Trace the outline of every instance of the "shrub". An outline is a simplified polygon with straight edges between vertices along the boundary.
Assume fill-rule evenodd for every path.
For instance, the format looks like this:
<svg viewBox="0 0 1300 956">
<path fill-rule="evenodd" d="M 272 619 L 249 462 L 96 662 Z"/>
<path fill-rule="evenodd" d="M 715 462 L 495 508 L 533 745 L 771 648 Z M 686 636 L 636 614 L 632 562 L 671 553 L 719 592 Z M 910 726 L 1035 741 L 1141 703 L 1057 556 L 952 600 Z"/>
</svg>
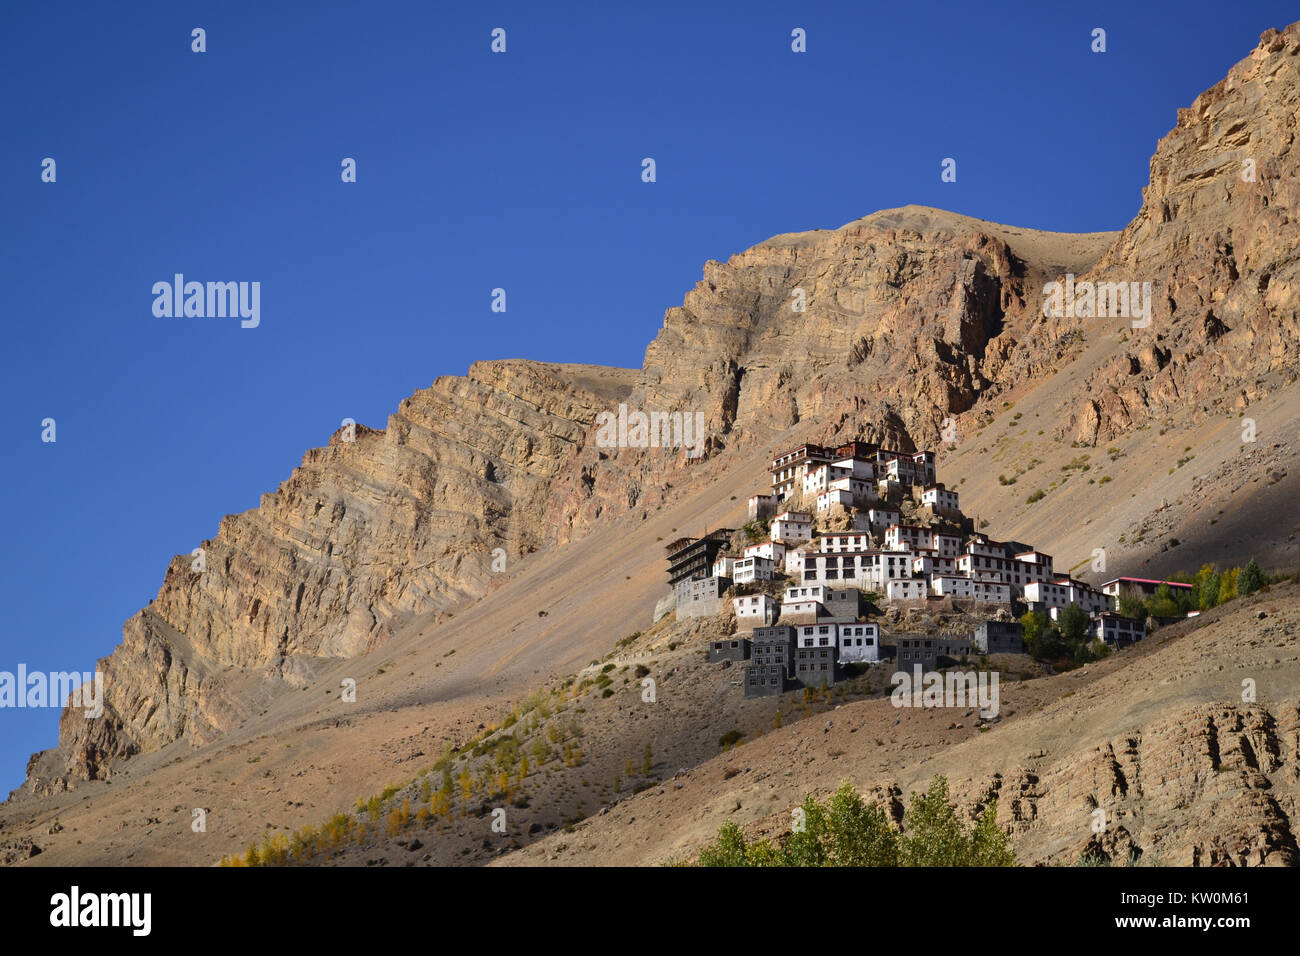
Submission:
<svg viewBox="0 0 1300 956">
<path fill-rule="evenodd" d="M 696 865 L 710 867 L 799 866 L 1017 866 L 1005 834 L 996 823 L 996 803 L 990 803 L 974 826 L 963 823 L 949 799 L 946 779 L 935 777 L 926 793 L 914 795 L 906 813 L 902 832 L 896 829 L 879 803 L 868 804 L 847 780 L 824 805 L 808 794 L 796 814 L 796 824 L 779 847 L 767 839 L 747 844 L 743 832 L 733 821 L 724 824 L 714 842 L 701 849 Z"/>
<path fill-rule="evenodd" d="M 719 741 L 720 749 L 727 750 L 735 746 L 745 736 L 740 731 L 733 729 L 720 736 Z"/>
<path fill-rule="evenodd" d="M 1253 593 L 1265 585 L 1267 581 L 1261 569 L 1253 557 L 1240 573 L 1237 582 L 1237 590 L 1240 595 L 1245 596 Z"/>
</svg>

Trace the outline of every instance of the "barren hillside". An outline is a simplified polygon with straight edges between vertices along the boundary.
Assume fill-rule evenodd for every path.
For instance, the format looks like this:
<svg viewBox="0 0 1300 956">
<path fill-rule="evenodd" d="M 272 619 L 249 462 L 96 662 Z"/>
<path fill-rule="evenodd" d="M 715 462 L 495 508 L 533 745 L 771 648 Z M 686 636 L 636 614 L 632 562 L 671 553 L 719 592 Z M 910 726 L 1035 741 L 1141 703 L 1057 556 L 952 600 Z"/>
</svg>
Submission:
<svg viewBox="0 0 1300 956">
<path fill-rule="evenodd" d="M 513 864 L 642 865 L 689 859 L 730 819 L 756 834 L 788 833 L 792 810 L 808 792 L 824 798 L 845 779 L 899 813 L 909 793 L 924 789 L 935 774 L 946 775 L 959 806 L 974 816 L 994 797 L 1021 863 L 1068 864 L 1097 849 L 1121 862 L 1132 854 L 1167 865 L 1296 865 L 1300 780 L 1300 586 L 1291 583 L 1224 606 L 1191 622 L 1158 632 L 1151 640 L 1079 671 L 1003 686 L 1000 720 L 985 732 L 973 732 L 974 710 L 895 708 L 888 699 L 843 704 L 816 720 L 780 728 L 620 803 L 568 833 L 557 833 L 502 860 Z M 1256 702 L 1243 703 L 1243 680 L 1255 681 Z M 1092 828 L 1099 807 L 1108 823 L 1099 835 Z"/>
</svg>

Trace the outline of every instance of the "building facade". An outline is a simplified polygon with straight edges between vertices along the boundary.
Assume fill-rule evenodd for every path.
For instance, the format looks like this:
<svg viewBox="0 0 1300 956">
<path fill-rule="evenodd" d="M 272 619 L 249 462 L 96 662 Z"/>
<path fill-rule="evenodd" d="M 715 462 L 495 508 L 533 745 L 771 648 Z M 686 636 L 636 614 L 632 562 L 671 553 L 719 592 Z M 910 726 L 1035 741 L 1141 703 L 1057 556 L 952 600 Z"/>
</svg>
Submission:
<svg viewBox="0 0 1300 956">
<path fill-rule="evenodd" d="M 795 669 L 794 680 L 804 687 L 814 688 L 834 686 L 836 678 L 836 660 L 837 652 L 835 646 L 825 647 L 801 648 L 796 650 Z"/>
<path fill-rule="evenodd" d="M 760 557 L 746 557 L 735 560 L 733 580 L 738 584 L 772 580 L 775 563 L 771 559 Z"/>
<path fill-rule="evenodd" d="M 1124 617 L 1116 613 L 1104 612 L 1091 622 L 1090 629 L 1092 638 L 1103 640 L 1106 644 L 1116 647 L 1134 643 L 1145 638 L 1145 622 L 1139 619 Z"/>
<path fill-rule="evenodd" d="M 976 626 L 972 639 L 973 647 L 985 654 L 1002 653 L 1024 653 L 1023 629 L 1018 622 L 984 621 Z"/>
<path fill-rule="evenodd" d="M 755 627 L 768 626 L 774 624 L 779 605 L 767 594 L 740 595 L 732 599 L 733 609 L 738 623 L 742 626 Z"/>
<path fill-rule="evenodd" d="M 878 625 L 872 622 L 840 623 L 838 638 L 838 660 L 841 664 L 858 662 L 873 663 L 880 660 L 880 645 Z"/>
<path fill-rule="evenodd" d="M 742 638 L 730 638 L 710 642 L 708 650 L 708 661 L 713 662 L 719 662 L 724 660 L 735 661 L 744 661 L 750 659 L 750 641 Z"/>
<path fill-rule="evenodd" d="M 717 529 L 699 539 L 681 538 L 666 546 L 667 558 L 669 565 L 669 584 L 674 587 L 678 582 L 689 579 L 706 577 L 711 574 L 713 565 L 718 555 L 727 545 L 733 532 L 729 529 Z"/>
</svg>

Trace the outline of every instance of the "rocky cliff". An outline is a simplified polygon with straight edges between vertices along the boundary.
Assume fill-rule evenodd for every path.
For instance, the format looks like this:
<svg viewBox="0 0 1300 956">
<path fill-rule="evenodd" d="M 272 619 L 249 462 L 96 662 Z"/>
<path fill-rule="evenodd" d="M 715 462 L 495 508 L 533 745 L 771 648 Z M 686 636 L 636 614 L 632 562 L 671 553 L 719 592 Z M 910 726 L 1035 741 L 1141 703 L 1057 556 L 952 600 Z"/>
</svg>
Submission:
<svg viewBox="0 0 1300 956">
<path fill-rule="evenodd" d="M 626 396 L 635 374 L 621 370 L 507 361 L 475 364 L 466 377 L 446 377 L 402 402 L 383 432 L 358 426 L 354 436 L 340 430 L 326 447 L 310 450 L 289 478 L 254 510 L 224 518 L 215 537 L 202 543 L 202 565 L 190 554 L 173 558 L 156 599 L 125 624 L 122 644 L 98 665 L 105 675 L 104 717 L 87 721 L 80 711 L 64 711 L 58 749 L 33 756 L 26 787 L 37 792 L 62 789 L 77 780 L 105 776 L 113 759 L 182 739 L 205 743 L 248 716 L 257 697 L 238 684 L 250 678 L 296 685 L 323 659 L 360 655 L 382 642 L 410 615 L 436 613 L 489 588 L 494 552 L 510 561 L 553 540 L 546 504 L 567 479 L 572 462 L 598 412 Z"/>
<path fill-rule="evenodd" d="M 1177 125 L 1158 144 L 1140 212 L 1094 269 L 1094 277 L 1154 283 L 1154 306 L 1150 327 L 1135 329 L 1108 364 L 1078 384 L 1063 436 L 1092 444 L 1173 413 L 1199 421 L 1211 414 L 1237 415 L 1265 395 L 1295 380 L 1300 366 L 1300 319 L 1297 315 L 1300 271 L 1296 211 L 1300 206 L 1300 149 L 1296 142 L 1300 94 L 1300 23 L 1264 33 L 1257 48 L 1219 83 L 1178 113 Z M 1060 336 L 1062 323 L 1046 324 L 1048 336 Z"/>
</svg>

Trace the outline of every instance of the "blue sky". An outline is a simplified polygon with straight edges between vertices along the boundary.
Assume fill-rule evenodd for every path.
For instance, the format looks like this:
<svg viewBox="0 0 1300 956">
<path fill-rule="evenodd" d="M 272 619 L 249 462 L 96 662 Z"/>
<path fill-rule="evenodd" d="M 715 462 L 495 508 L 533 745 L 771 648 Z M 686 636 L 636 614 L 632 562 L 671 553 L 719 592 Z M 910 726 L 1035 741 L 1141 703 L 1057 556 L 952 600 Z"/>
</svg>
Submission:
<svg viewBox="0 0 1300 956">
<path fill-rule="evenodd" d="M 1259 34 L 1296 16 L 1281 3 L 1048 4 L 676 3 L 633 4 L 255 3 L 8 3 L 0 11 L 0 209 L 0 259 L 7 310 L 0 390 L 6 421 L 0 670 L 87 670 L 121 640 L 121 623 L 156 594 L 169 558 L 214 535 L 221 516 L 253 507 L 347 417 L 380 428 L 403 397 L 480 359 L 519 357 L 637 367 L 663 316 L 700 277 L 701 267 L 780 232 L 834 227 L 879 209 L 915 202 L 1021 226 L 1072 231 L 1121 229 L 1137 211 L 1155 144 L 1185 107 L 1254 47 Z M 261 282 L 261 326 L 243 330 L 236 319 L 155 318 L 151 287 L 178 272 L 196 280 Z M 20 784 L 27 755 L 57 742 L 57 711 L 0 710 L 0 792 Z M 342 158 L 357 159 L 358 182 L 340 182 Z M 957 183 L 939 182 L 944 157 L 957 159 Z M 1090 52 L 1092 28 L 1107 30 L 1107 53 Z M 494 27 L 506 29 L 507 53 L 489 52 Z M 507 312 L 489 311 L 494 287 L 507 289 Z M 191 52 L 192 28 L 206 29 L 207 53 Z M 641 182 L 642 158 L 656 159 L 657 183 Z M 807 53 L 790 51 L 793 28 L 807 30 Z M 57 420 L 57 443 L 41 442 L 41 421 Z M 56 159 L 57 182 L 41 182 L 43 158 Z"/>
</svg>

